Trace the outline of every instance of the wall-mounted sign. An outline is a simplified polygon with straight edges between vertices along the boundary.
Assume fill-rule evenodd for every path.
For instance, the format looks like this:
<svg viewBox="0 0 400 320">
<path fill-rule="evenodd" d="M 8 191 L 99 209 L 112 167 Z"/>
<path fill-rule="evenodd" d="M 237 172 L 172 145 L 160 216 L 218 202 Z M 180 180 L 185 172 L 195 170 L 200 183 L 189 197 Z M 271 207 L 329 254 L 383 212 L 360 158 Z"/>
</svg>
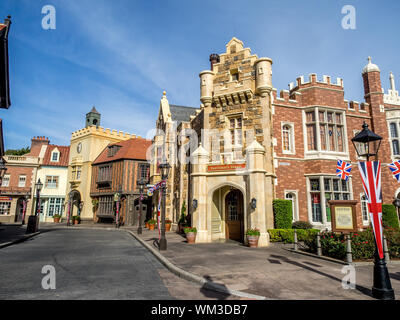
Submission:
<svg viewBox="0 0 400 320">
<path fill-rule="evenodd" d="M 231 171 L 239 169 L 243 169 L 246 168 L 246 164 L 244 163 L 240 164 L 231 164 L 213 165 L 208 165 L 207 170 L 207 171 L 212 172 Z"/>
<path fill-rule="evenodd" d="M 357 232 L 357 228 L 356 211 L 355 207 L 358 201 L 352 200 L 331 200 L 327 202 L 330 204 L 331 214 L 332 232 L 342 232 L 344 233 Z"/>
</svg>

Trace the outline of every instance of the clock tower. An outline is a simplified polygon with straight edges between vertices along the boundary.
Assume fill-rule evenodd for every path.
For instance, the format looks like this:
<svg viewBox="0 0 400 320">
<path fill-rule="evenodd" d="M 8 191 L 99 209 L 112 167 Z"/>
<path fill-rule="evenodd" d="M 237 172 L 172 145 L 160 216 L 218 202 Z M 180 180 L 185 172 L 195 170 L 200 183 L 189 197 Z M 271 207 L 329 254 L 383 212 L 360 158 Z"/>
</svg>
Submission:
<svg viewBox="0 0 400 320">
<path fill-rule="evenodd" d="M 100 125 L 101 114 L 97 111 L 95 107 L 93 106 L 92 110 L 88 113 L 86 115 L 86 119 L 85 126 L 86 128 L 93 125 L 97 127 L 97 129 Z"/>
</svg>

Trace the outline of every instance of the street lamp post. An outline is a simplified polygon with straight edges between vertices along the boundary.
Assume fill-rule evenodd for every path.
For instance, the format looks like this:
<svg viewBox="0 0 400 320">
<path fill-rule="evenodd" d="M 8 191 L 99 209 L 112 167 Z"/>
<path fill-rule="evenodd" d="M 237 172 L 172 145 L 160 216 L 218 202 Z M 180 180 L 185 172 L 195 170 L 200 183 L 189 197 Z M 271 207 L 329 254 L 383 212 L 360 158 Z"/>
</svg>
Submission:
<svg viewBox="0 0 400 320">
<path fill-rule="evenodd" d="M 162 185 L 162 207 L 161 218 L 162 222 L 161 231 L 161 235 L 160 239 L 159 248 L 161 250 L 167 250 L 167 241 L 165 235 L 165 226 L 166 204 L 166 194 L 167 186 L 166 181 L 168 177 L 171 166 L 167 163 L 169 162 L 164 162 L 159 165 L 160 170 L 161 174 L 161 178 L 164 182 Z"/>
<path fill-rule="evenodd" d="M 374 266 L 372 294 L 374 298 L 386 300 L 395 300 L 394 292 L 392 288 L 388 271 L 384 257 L 380 259 L 376 237 L 374 235 L 375 243 Z M 370 156 L 377 156 L 382 139 L 383 138 L 368 129 L 368 125 L 364 122 L 362 126 L 362 131 L 357 134 L 352 140 L 354 146 L 359 157 L 365 156 L 368 163 Z M 377 224 L 374 228 L 381 228 Z"/>
<path fill-rule="evenodd" d="M 140 188 L 139 206 L 138 224 L 137 234 L 142 234 L 142 222 L 141 224 L 142 216 L 142 203 L 144 186 L 146 185 L 146 181 L 144 179 L 140 179 L 138 182 L 139 190 Z"/>
<path fill-rule="evenodd" d="M 120 206 L 121 194 L 118 192 L 114 194 L 114 200 L 116 203 L 116 219 L 115 217 L 116 223 L 116 228 L 119 228 L 119 214 Z"/>
<path fill-rule="evenodd" d="M 40 177 L 38 181 L 35 185 L 36 189 L 36 203 L 35 214 L 30 216 L 28 222 L 27 230 L 26 233 L 32 233 L 37 232 L 38 228 L 38 224 L 39 218 L 38 214 L 40 211 L 40 193 L 43 187 L 43 183 L 40 181 Z"/>
</svg>

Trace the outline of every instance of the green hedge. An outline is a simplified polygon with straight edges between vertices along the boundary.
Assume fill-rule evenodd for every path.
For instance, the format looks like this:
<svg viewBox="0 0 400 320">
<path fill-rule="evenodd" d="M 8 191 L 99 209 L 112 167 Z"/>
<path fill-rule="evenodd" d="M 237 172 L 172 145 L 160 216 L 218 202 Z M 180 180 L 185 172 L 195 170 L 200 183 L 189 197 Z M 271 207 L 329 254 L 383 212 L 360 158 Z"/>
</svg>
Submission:
<svg viewBox="0 0 400 320">
<path fill-rule="evenodd" d="M 273 202 L 274 221 L 274 225 L 276 229 L 291 229 L 292 227 L 292 200 L 276 199 Z"/>
<path fill-rule="evenodd" d="M 269 229 L 268 231 L 270 236 L 270 240 L 271 242 L 275 242 L 294 243 L 294 229 Z M 319 230 L 317 229 L 297 229 L 297 237 L 298 241 L 304 241 L 309 238 L 314 237 L 318 234 Z"/>
<path fill-rule="evenodd" d="M 382 218 L 383 226 L 385 227 L 389 227 L 397 229 L 399 228 L 399 223 L 395 206 L 392 204 L 383 204 L 382 207 L 383 215 L 382 213 Z"/>
</svg>

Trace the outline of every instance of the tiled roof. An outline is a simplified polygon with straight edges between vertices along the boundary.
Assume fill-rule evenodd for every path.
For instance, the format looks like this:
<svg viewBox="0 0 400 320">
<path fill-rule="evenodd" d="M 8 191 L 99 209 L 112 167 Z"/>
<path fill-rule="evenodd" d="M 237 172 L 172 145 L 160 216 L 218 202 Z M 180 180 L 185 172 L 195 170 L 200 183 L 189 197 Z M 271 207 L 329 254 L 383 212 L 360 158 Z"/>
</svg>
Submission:
<svg viewBox="0 0 400 320">
<path fill-rule="evenodd" d="M 151 140 L 147 140 L 142 138 L 134 138 L 116 143 L 110 144 L 103 150 L 93 163 L 96 164 L 114 161 L 123 159 L 146 160 L 146 153 L 148 149 L 152 144 Z M 111 156 L 108 156 L 108 151 L 110 146 L 120 146 L 121 148 L 117 151 L 115 155 Z"/>
<path fill-rule="evenodd" d="M 188 107 L 186 106 L 170 105 L 170 109 L 172 121 L 176 121 L 178 126 L 182 121 L 186 122 L 190 121 L 190 116 L 192 115 L 196 115 L 196 110 L 200 110 L 198 108 Z"/>
<path fill-rule="evenodd" d="M 43 160 L 43 164 L 41 165 L 49 166 L 53 166 L 68 167 L 69 159 L 69 154 L 70 148 L 69 146 L 49 145 L 48 144 Z M 59 155 L 59 159 L 57 162 L 53 161 L 51 161 L 51 157 L 52 151 L 57 148 L 60 153 Z"/>
</svg>

